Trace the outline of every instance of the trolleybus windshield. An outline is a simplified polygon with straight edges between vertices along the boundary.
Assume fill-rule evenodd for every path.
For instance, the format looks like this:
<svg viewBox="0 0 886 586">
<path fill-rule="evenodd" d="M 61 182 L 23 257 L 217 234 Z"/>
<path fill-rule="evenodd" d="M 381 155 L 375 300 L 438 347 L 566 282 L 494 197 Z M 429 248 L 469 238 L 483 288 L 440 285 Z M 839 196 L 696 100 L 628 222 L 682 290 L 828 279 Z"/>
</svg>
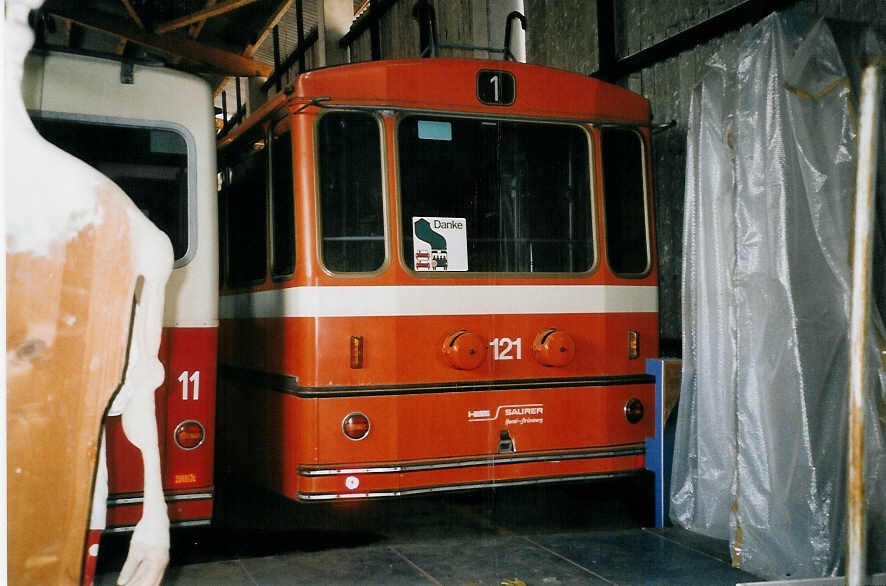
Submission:
<svg viewBox="0 0 886 586">
<path fill-rule="evenodd" d="M 402 119 L 398 131 L 401 213 L 404 260 L 415 271 L 430 270 L 519 273 L 582 273 L 590 270 L 595 264 L 588 133 L 578 125 L 522 122 L 452 117 L 413 116 Z M 445 255 L 435 246 L 446 246 Z"/>
<path fill-rule="evenodd" d="M 646 205 L 644 156 L 641 136 L 634 130 L 611 127 L 601 129 L 601 143 L 605 224 L 607 258 L 609 265 L 615 273 L 624 276 L 637 276 L 645 274 L 650 269 L 650 251 L 647 228 L 648 211 Z"/>
</svg>

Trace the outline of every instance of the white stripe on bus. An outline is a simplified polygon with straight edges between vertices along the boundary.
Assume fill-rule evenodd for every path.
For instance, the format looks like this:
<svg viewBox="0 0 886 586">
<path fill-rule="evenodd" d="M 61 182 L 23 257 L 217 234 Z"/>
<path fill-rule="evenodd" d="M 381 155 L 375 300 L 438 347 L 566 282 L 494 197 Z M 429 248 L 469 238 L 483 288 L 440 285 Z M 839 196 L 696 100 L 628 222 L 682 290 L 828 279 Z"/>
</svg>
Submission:
<svg viewBox="0 0 886 586">
<path fill-rule="evenodd" d="M 537 286 L 529 285 L 499 286 L 346 286 L 298 287 L 221 296 L 219 310 L 221 319 L 244 318 L 401 316 L 450 315 L 522 314 L 603 313 L 648 313 L 658 311 L 658 288 L 654 286 L 605 286 L 601 285 Z"/>
</svg>

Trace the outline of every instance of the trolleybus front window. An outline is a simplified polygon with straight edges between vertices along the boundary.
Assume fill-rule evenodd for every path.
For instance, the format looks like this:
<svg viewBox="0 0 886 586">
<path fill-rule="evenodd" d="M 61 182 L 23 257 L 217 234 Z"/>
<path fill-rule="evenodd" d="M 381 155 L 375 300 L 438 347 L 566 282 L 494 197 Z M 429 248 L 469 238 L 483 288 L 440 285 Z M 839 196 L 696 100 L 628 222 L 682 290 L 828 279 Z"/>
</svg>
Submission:
<svg viewBox="0 0 886 586">
<path fill-rule="evenodd" d="M 408 267 L 418 271 L 452 271 L 530 273 L 579 273 L 589 271 L 595 262 L 590 184 L 589 141 L 587 132 L 577 125 L 418 116 L 409 116 L 400 123 L 398 132 L 401 185 L 401 217 L 404 259 Z"/>
<path fill-rule="evenodd" d="M 643 159 L 644 155 L 641 136 L 636 131 L 620 128 L 602 128 L 601 133 L 601 148 L 606 235 L 607 258 L 610 266 L 615 273 L 629 276 L 646 274 L 650 266 L 647 230 L 647 220 L 645 178 Z"/>
<path fill-rule="evenodd" d="M 356 112 L 334 112 L 323 116 L 318 123 L 318 165 L 321 226 L 321 256 L 326 267 L 333 272 L 370 272 L 381 268 L 385 259 L 385 247 L 382 190 L 380 129 L 376 118 L 369 114 Z"/>
<path fill-rule="evenodd" d="M 94 167 L 119 185 L 149 219 L 171 239 L 177 267 L 184 262 L 189 248 L 188 186 L 188 156 L 186 141 L 179 133 L 168 129 L 61 118 L 38 117 L 34 119 L 35 126 L 44 138 Z"/>
</svg>

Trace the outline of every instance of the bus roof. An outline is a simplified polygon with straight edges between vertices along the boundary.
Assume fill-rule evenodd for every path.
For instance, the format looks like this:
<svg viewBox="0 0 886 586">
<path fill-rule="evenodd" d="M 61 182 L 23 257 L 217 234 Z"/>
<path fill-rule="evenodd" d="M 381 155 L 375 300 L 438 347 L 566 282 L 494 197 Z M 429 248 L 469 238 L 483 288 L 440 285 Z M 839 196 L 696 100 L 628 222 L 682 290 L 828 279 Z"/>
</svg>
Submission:
<svg viewBox="0 0 886 586">
<path fill-rule="evenodd" d="M 503 61 L 435 58 L 430 59 L 385 60 L 333 66 L 314 70 L 299 75 L 285 92 L 274 96 L 229 133 L 219 139 L 217 148 L 224 149 L 244 136 L 254 136 L 261 123 L 269 117 L 278 117 L 288 102 L 290 108 L 302 108 L 311 103 L 320 107 L 368 107 L 382 109 L 430 110 L 448 113 L 478 113 L 498 117 L 538 117 L 554 119 L 617 123 L 642 126 L 650 124 L 651 116 L 649 100 L 624 88 L 580 74 L 551 68 Z M 477 77 L 481 71 L 505 71 L 513 75 L 515 86 L 515 99 L 510 105 L 486 105 L 478 99 Z"/>
<path fill-rule="evenodd" d="M 506 116 L 535 116 L 587 120 L 607 120 L 637 124 L 648 124 L 650 120 L 649 102 L 642 96 L 617 86 L 580 74 L 540 66 L 504 61 L 435 58 L 430 59 L 388 60 L 344 65 L 311 71 L 301 75 L 294 82 L 294 97 L 298 99 L 329 98 L 328 104 L 359 104 L 433 110 L 484 113 Z M 511 73 L 515 81 L 515 99 L 512 105 L 486 105 L 478 100 L 477 75 L 482 71 L 503 71 Z"/>
</svg>

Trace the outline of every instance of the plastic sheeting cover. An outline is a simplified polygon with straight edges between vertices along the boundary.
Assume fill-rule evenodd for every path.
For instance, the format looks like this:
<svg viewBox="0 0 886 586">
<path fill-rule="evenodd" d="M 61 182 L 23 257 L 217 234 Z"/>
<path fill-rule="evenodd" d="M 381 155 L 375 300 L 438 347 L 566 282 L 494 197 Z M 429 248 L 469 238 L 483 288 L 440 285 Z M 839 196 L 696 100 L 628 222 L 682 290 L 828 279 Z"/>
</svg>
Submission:
<svg viewBox="0 0 886 586">
<path fill-rule="evenodd" d="M 802 578 L 842 573 L 845 550 L 849 290 L 852 275 L 849 264 L 856 161 L 854 93 L 862 53 L 883 54 L 886 44 L 869 28 L 817 21 L 789 13 L 772 15 L 739 37 L 733 46 L 712 58 L 692 98 L 688 136 L 683 271 L 683 376 L 671 488 L 671 520 L 689 529 L 730 541 L 734 565 L 761 576 Z M 866 413 L 866 500 L 869 572 L 886 570 L 886 366 L 880 353 L 884 332 L 880 314 L 886 307 L 883 227 L 886 220 L 882 137 L 874 270 L 875 302 L 872 306 Z"/>
</svg>

